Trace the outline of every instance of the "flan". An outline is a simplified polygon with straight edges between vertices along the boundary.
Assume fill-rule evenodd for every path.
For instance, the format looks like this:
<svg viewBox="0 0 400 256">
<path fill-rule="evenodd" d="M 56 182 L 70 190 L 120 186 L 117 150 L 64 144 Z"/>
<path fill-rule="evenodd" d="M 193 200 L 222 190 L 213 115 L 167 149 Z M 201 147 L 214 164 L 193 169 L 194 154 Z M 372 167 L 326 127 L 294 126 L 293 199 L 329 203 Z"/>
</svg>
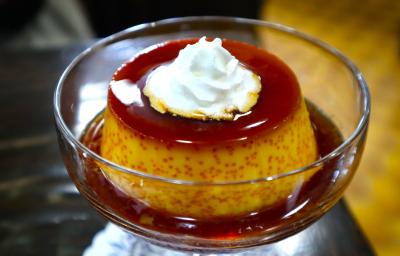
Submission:
<svg viewBox="0 0 400 256">
<path fill-rule="evenodd" d="M 182 39 L 159 44 L 143 51 L 116 71 L 113 77 L 108 94 L 108 100 L 105 112 L 100 152 L 101 156 L 121 166 L 133 170 L 133 172 L 124 172 L 101 164 L 101 169 L 109 180 L 126 195 L 136 198 L 150 207 L 166 214 L 199 219 L 209 219 L 248 215 L 275 204 L 294 195 L 316 170 L 312 170 L 296 175 L 284 175 L 290 171 L 303 167 L 318 159 L 318 150 L 308 111 L 297 80 L 294 74 L 286 64 L 271 53 L 250 44 L 226 39 L 222 40 L 222 47 L 238 60 L 240 65 L 255 74 L 259 79 L 261 87 L 256 96 L 251 98 L 251 107 L 242 112 L 237 108 L 230 107 L 229 118 L 216 118 L 205 111 L 197 111 L 195 115 L 181 115 L 172 108 L 157 109 L 151 93 L 145 93 L 146 85 L 157 69 L 164 65 L 171 65 L 185 47 L 198 43 L 199 39 Z M 208 70 L 208 66 L 202 64 L 201 68 Z"/>
</svg>

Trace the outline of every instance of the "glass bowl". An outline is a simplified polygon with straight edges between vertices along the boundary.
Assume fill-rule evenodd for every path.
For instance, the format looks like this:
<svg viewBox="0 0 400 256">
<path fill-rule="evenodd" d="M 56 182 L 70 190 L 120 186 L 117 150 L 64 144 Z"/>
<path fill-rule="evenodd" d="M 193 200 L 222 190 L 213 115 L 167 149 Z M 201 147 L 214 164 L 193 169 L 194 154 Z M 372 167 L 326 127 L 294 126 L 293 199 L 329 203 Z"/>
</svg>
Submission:
<svg viewBox="0 0 400 256">
<path fill-rule="evenodd" d="M 299 232 L 314 222 L 330 209 L 340 198 L 353 176 L 360 160 L 366 136 L 370 106 L 369 94 L 363 76 L 353 63 L 337 50 L 319 40 L 288 27 L 263 21 L 229 17 L 188 17 L 164 20 L 135 26 L 99 41 L 76 57 L 61 76 L 54 95 L 54 111 L 60 147 L 64 161 L 70 176 L 80 192 L 100 214 L 125 230 L 153 244 L 177 250 L 200 252 L 232 252 L 272 243 Z M 324 154 L 317 161 L 295 170 L 286 170 L 282 173 L 253 180 L 244 180 L 228 182 L 203 182 L 173 179 L 152 175 L 145 172 L 126 168 L 101 157 L 96 151 L 96 145 L 89 147 L 80 141 L 87 130 L 88 126 L 95 118 L 99 120 L 106 105 L 107 89 L 111 78 L 116 69 L 147 47 L 170 40 L 205 36 L 243 41 L 257 46 L 274 54 L 287 63 L 296 75 L 311 112 L 320 113 L 325 121 L 334 125 L 344 140 Z M 236 217 L 229 222 L 218 218 L 211 220 L 205 226 L 189 215 L 171 216 L 148 214 L 144 210 L 151 202 L 150 197 L 156 195 L 178 196 L 188 210 L 192 202 L 184 201 L 200 194 L 202 202 L 208 203 L 220 195 L 221 191 L 230 195 L 260 191 L 258 200 L 267 200 L 269 189 L 288 183 L 290 190 L 278 208 L 268 208 Z M 102 170 L 109 170 L 135 184 L 139 198 L 128 198 L 118 186 L 107 179 Z M 330 134 L 321 129 L 319 143 L 327 142 Z M 115 198 L 123 198 L 124 204 L 117 204 Z M 317 119 L 313 124 L 319 126 Z"/>
</svg>

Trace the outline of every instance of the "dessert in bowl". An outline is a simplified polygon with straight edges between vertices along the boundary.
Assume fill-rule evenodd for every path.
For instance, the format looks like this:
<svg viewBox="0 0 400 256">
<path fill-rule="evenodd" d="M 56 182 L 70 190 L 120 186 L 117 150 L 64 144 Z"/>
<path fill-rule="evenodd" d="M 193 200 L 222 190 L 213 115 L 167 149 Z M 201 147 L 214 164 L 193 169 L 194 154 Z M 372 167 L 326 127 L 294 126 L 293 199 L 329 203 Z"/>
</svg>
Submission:
<svg viewBox="0 0 400 256">
<path fill-rule="evenodd" d="M 311 163 L 318 158 L 317 146 L 307 110 L 294 74 L 276 57 L 251 45 L 228 40 L 224 40 L 224 48 L 220 39 L 208 42 L 203 38 L 199 39 L 166 42 L 138 54 L 131 62 L 127 63 L 115 74 L 109 90 L 108 105 L 105 112 L 100 153 L 105 158 L 124 166 L 167 178 L 199 182 L 233 182 L 256 179 L 280 174 L 286 170 L 295 169 Z M 104 167 L 103 170 L 109 179 L 125 193 L 141 200 L 152 208 L 177 216 L 200 218 L 247 215 L 286 198 L 299 185 L 296 178 L 289 178 L 260 186 L 241 186 L 218 189 L 204 187 L 188 188 L 149 182 L 141 184 L 141 179 Z M 138 99 L 126 100 L 127 95 L 136 95 Z"/>
<path fill-rule="evenodd" d="M 59 86 L 78 86 L 77 77 L 91 78 L 79 66 L 94 62 L 93 57 L 106 59 L 107 54 L 96 54 L 104 50 L 117 51 L 118 47 L 106 48 L 129 38 L 140 40 L 142 32 L 145 44 L 132 55 L 100 75 L 108 82 L 101 89 L 105 91 L 105 110 L 98 108 L 99 115 L 88 118 L 84 129 L 72 136 L 65 111 L 60 111 L 60 105 L 71 106 L 69 101 L 60 101 L 61 87 L 56 94 L 56 114 L 66 116 L 57 121 L 60 129 L 61 145 L 70 174 L 80 190 L 103 215 L 134 233 L 160 245 L 188 250 L 228 251 L 272 242 L 299 231 L 317 219 L 337 201 L 354 173 L 363 144 L 368 114 L 369 101 L 347 103 L 356 110 L 348 134 L 323 114 L 331 110 L 318 103 L 316 108 L 312 97 L 303 98 L 302 83 L 296 70 L 292 70 L 275 52 L 266 50 L 261 42 L 243 39 L 243 35 L 231 36 L 231 25 L 237 22 L 244 27 L 251 27 L 250 34 L 256 33 L 255 28 L 269 32 L 267 40 L 273 40 L 274 33 L 288 35 L 294 43 L 300 39 L 328 55 L 333 53 L 322 45 L 284 27 L 247 20 L 236 21 L 223 18 L 205 18 L 200 22 L 194 18 L 187 19 L 162 22 L 155 26 L 179 30 L 177 34 L 163 34 L 163 41 L 159 36 L 147 41 L 150 33 L 162 33 L 147 27 L 129 30 L 99 43 L 76 60 L 62 78 Z M 355 76 L 353 83 L 347 90 L 354 90 L 354 83 L 358 86 L 357 97 L 368 98 L 364 83 Z M 347 71 L 348 76 L 358 71 L 339 54 L 337 60 Z M 204 33 L 204 29 L 215 21 L 222 28 L 217 32 Z M 321 65 L 332 66 L 330 56 L 322 59 Z M 184 21 L 189 26 L 183 30 L 177 24 Z M 68 138 L 61 135 L 65 132 L 69 133 Z M 73 136 L 73 143 L 67 141 Z"/>
</svg>

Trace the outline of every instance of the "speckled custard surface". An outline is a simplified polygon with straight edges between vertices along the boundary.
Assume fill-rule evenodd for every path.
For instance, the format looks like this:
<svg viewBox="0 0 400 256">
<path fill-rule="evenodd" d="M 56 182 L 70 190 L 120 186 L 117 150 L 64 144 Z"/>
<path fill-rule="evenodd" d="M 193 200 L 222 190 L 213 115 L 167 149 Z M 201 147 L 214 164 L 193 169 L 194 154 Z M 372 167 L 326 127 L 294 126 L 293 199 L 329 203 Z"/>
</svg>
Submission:
<svg viewBox="0 0 400 256">
<path fill-rule="evenodd" d="M 212 185 L 212 182 L 230 182 L 250 180 L 277 175 L 309 164 L 318 158 L 318 151 L 308 112 L 297 81 L 293 73 L 285 64 L 272 54 L 248 44 L 224 39 L 223 46 L 245 66 L 261 78 L 262 87 L 257 104 L 247 113 L 238 113 L 232 121 L 194 120 L 160 113 L 151 108 L 149 100 L 141 93 L 134 103 L 128 104 L 122 102 L 110 88 L 108 96 L 108 104 L 105 111 L 100 152 L 101 156 L 120 165 L 137 171 L 171 179 L 198 182 L 211 182 L 205 185 L 193 185 L 169 183 L 122 172 L 105 166 L 100 166 L 108 179 L 124 193 L 141 201 L 154 209 L 176 216 L 183 216 L 203 219 L 245 215 L 273 205 L 287 198 L 298 190 L 299 186 L 313 174 L 312 170 L 305 173 L 258 183 L 250 183 L 237 185 Z M 128 80 L 137 86 L 139 92 L 143 89 L 146 78 L 155 68 L 174 59 L 182 48 L 199 39 L 187 39 L 164 43 L 140 54 L 124 65 L 114 74 L 113 81 Z"/>
</svg>

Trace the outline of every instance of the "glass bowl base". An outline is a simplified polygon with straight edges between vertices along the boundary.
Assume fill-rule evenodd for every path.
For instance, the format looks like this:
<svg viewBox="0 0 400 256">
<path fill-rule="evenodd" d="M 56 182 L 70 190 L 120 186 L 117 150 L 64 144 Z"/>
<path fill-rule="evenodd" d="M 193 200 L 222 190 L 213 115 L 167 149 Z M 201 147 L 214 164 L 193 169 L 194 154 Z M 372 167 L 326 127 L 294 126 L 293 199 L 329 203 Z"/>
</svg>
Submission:
<svg viewBox="0 0 400 256">
<path fill-rule="evenodd" d="M 279 249 L 280 248 L 285 248 L 285 246 L 276 246 L 288 240 L 288 238 L 271 246 L 268 245 L 251 249 L 238 253 L 208 254 L 189 252 L 179 252 L 154 245 L 127 232 L 111 223 L 108 223 L 105 228 L 97 233 L 94 237 L 91 244 L 84 251 L 83 256 L 116 256 L 114 255 L 123 256 L 200 256 L 204 255 L 215 256 L 255 256 L 278 255 L 291 255 L 286 252 Z"/>
</svg>

